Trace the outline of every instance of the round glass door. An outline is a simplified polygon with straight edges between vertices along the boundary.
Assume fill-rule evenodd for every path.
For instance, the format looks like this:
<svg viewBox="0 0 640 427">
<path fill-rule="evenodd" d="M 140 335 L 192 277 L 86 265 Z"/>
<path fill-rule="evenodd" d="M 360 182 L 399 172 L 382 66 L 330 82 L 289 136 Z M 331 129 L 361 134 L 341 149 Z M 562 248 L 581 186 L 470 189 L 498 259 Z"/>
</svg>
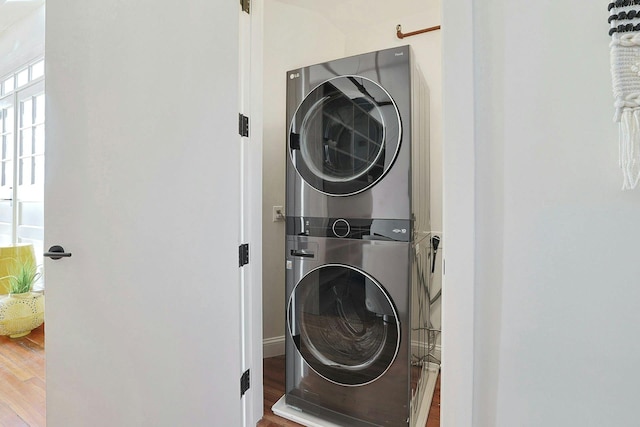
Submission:
<svg viewBox="0 0 640 427">
<path fill-rule="evenodd" d="M 400 116 L 392 98 L 381 86 L 369 79 L 359 76 L 342 76 L 328 80 L 311 91 L 300 105 L 292 118 L 289 136 L 289 148 L 292 161 L 297 171 L 306 182 L 317 190 L 330 195 L 344 196 L 358 193 L 372 186 L 382 178 L 392 165 L 400 146 L 401 134 Z"/>
<path fill-rule="evenodd" d="M 288 309 L 288 327 L 297 349 L 308 365 L 317 373 L 328 380 L 341 385 L 354 386 L 368 384 L 383 375 L 393 362 L 398 352 L 400 336 L 400 327 L 396 311 L 386 291 L 372 277 L 357 269 L 345 265 L 329 264 L 311 271 L 297 284 L 289 300 Z"/>
</svg>

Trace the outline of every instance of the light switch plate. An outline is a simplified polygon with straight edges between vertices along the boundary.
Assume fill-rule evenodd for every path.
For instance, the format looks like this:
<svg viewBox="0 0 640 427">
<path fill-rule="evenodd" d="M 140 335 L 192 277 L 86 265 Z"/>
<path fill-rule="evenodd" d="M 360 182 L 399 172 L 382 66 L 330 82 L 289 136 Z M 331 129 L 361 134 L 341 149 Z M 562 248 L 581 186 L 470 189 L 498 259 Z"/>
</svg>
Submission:
<svg viewBox="0 0 640 427">
<path fill-rule="evenodd" d="M 280 222 L 285 220 L 284 210 L 283 206 L 273 206 L 273 210 L 272 214 L 273 222 Z"/>
</svg>

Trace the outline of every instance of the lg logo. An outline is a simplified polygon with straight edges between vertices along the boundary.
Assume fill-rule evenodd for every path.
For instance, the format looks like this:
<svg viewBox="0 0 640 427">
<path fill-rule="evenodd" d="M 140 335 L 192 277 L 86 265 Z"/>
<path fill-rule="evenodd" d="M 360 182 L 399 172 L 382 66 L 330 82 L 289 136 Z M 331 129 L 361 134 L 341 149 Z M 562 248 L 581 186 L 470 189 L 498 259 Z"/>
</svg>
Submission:
<svg viewBox="0 0 640 427">
<path fill-rule="evenodd" d="M 296 78 L 300 77 L 300 73 L 291 73 L 290 75 L 290 79 L 292 79 L 292 80 Z"/>
</svg>

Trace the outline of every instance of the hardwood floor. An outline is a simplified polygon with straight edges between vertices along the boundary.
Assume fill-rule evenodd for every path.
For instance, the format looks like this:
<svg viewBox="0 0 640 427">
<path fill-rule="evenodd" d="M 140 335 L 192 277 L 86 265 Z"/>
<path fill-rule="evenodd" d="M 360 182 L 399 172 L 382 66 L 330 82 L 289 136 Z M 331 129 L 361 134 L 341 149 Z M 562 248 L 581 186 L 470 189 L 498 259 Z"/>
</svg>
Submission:
<svg viewBox="0 0 640 427">
<path fill-rule="evenodd" d="M 26 336 L 21 338 L 11 339 L 5 336 L 0 336 L 0 427 L 45 427 L 45 363 L 44 340 L 44 324 Z"/>
<path fill-rule="evenodd" d="M 301 427 L 300 424 L 284 419 L 276 415 L 272 412 L 271 407 L 281 398 L 284 393 L 285 387 L 285 360 L 283 355 L 270 358 L 264 359 L 264 418 L 258 423 L 257 427 Z M 432 402 L 426 427 L 440 427 L 440 378 L 438 378 L 434 395 Z"/>
<path fill-rule="evenodd" d="M 45 367 L 44 324 L 25 337 L 13 339 L 0 335 L 0 427 L 45 427 Z M 285 356 L 278 356 L 264 360 L 264 417 L 256 427 L 299 427 L 301 425 L 276 416 L 271 410 L 272 405 L 284 394 Z M 440 427 L 440 379 L 438 379 L 426 427 Z"/>
</svg>

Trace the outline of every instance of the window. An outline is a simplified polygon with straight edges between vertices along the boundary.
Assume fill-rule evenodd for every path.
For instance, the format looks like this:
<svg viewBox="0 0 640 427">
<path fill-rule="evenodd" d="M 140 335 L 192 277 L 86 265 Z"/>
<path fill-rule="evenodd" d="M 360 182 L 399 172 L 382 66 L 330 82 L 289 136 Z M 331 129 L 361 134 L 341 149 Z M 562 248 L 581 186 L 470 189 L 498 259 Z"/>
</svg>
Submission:
<svg viewBox="0 0 640 427">
<path fill-rule="evenodd" d="M 40 58 L 10 74 L 0 77 L 0 246 L 5 246 L 26 243 L 33 244 L 38 265 L 42 264 L 44 224 L 44 174 L 45 126 L 44 59 Z"/>
</svg>

